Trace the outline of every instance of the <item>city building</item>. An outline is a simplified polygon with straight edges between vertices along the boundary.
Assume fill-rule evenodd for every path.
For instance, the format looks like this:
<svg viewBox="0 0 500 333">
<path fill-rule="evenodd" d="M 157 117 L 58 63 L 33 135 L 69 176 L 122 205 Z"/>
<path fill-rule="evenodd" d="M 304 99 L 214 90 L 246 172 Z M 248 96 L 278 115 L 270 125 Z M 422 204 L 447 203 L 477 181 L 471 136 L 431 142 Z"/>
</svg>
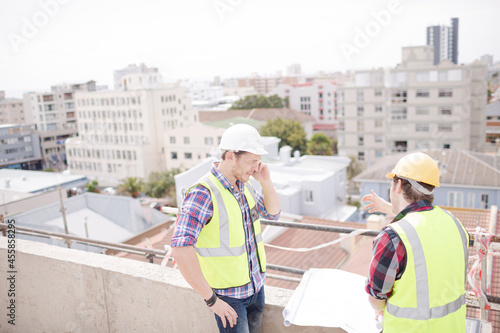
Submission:
<svg viewBox="0 0 500 333">
<path fill-rule="evenodd" d="M 267 95 L 279 85 L 282 84 L 297 84 L 301 82 L 301 78 L 297 76 L 282 76 L 279 72 L 274 76 L 260 76 L 255 73 L 251 77 L 245 78 L 241 78 L 237 79 L 238 87 L 252 87 L 256 90 L 258 95 Z"/>
<path fill-rule="evenodd" d="M 486 142 L 493 143 L 500 143 L 500 100 L 497 100 L 487 105 L 486 110 Z"/>
<path fill-rule="evenodd" d="M 12 125 L 6 124 L 0 126 L 0 169 L 6 168 L 11 169 L 40 170 L 42 169 L 42 162 L 43 160 L 41 151 L 40 138 L 32 125 Z"/>
<path fill-rule="evenodd" d="M 434 191 L 434 205 L 443 206 L 478 209 L 488 209 L 493 205 L 500 206 L 500 156 L 462 150 L 448 149 L 431 149 L 424 152 L 430 156 L 437 162 L 440 169 L 440 187 Z M 389 193 L 391 180 L 385 177 L 404 154 L 394 154 L 378 161 L 361 173 L 354 177 L 354 181 L 360 183 L 360 192 L 361 196 L 369 194 L 372 189 L 383 198 L 389 201 Z"/>
<path fill-rule="evenodd" d="M 23 100 L 15 98 L 5 98 L 5 94 L 4 91 L 0 91 L 0 124 L 26 124 L 26 122 L 23 107 Z"/>
<path fill-rule="evenodd" d="M 487 92 L 486 88 L 487 66 L 479 60 L 467 65 L 456 65 L 447 59 L 437 66 L 433 65 L 433 48 L 429 46 L 403 48 L 401 66 L 389 69 L 376 69 L 356 72 L 354 82 L 343 85 L 340 95 L 338 142 L 339 154 L 345 156 L 353 156 L 363 163 L 369 165 L 384 156 L 394 153 L 433 148 L 482 151 L 485 142 Z"/>
<path fill-rule="evenodd" d="M 455 64 L 458 64 L 458 41 L 459 33 L 458 29 L 459 23 L 459 18 L 451 18 L 451 26 L 440 25 L 427 27 L 426 44 L 434 47 L 434 66 L 445 60 L 446 58 Z"/>
<path fill-rule="evenodd" d="M 287 75 L 290 76 L 299 76 L 302 74 L 301 71 L 301 65 L 297 63 L 298 64 L 294 64 L 287 66 Z"/>
<path fill-rule="evenodd" d="M 147 67 L 144 63 L 139 64 L 141 65 L 130 64 L 125 68 L 118 70 L 114 70 L 114 90 L 121 90 L 134 89 L 134 86 L 138 86 L 142 88 L 156 88 L 161 87 L 162 83 L 162 78 L 157 68 L 151 68 Z"/>
<path fill-rule="evenodd" d="M 337 101 L 337 87 L 336 82 L 314 82 L 288 85 L 282 84 L 275 88 L 270 94 L 271 95 L 275 94 L 282 98 L 288 99 L 289 107 L 294 110 L 296 110 L 315 118 L 316 124 L 320 123 L 327 124 L 333 124 L 337 123 L 337 114 L 338 110 Z"/>
<path fill-rule="evenodd" d="M 135 177 L 146 179 L 151 172 L 163 171 L 171 167 L 166 165 L 164 142 L 170 131 L 176 128 L 183 128 L 198 121 L 197 111 L 192 108 L 190 99 L 186 95 L 186 90 L 177 83 L 162 84 L 157 72 L 146 72 L 120 76 L 121 90 L 92 91 L 80 92 L 76 95 L 76 116 L 78 120 L 79 137 L 66 139 L 69 169 L 73 172 L 86 174 L 89 178 L 97 180 L 101 186 L 117 186 L 125 177 Z"/>
<path fill-rule="evenodd" d="M 26 123 L 33 124 L 39 135 L 40 134 L 43 159 L 43 168 L 51 168 L 60 171 L 65 170 L 67 166 L 67 160 L 65 142 L 67 138 L 78 135 L 77 121 L 75 107 L 75 92 L 80 91 L 92 91 L 96 90 L 95 81 L 87 81 L 89 82 L 78 84 L 64 84 L 53 86 L 50 92 L 40 93 L 32 92 L 24 94 L 24 108 Z"/>
</svg>

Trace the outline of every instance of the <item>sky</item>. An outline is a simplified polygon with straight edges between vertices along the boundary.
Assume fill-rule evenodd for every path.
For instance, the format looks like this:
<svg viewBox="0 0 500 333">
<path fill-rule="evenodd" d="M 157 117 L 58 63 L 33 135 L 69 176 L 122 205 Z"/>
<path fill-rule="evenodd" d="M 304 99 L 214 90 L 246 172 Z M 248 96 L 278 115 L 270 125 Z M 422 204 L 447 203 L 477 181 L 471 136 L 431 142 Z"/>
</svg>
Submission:
<svg viewBox="0 0 500 333">
<path fill-rule="evenodd" d="M 459 63 L 469 63 L 485 54 L 493 54 L 495 62 L 500 60 L 500 0 L 343 0 L 84 0 L 28 0 L 18 1 L 0 0 L 0 90 L 6 91 L 6 97 L 21 98 L 24 91 L 49 91 L 52 85 L 96 80 L 98 85 L 107 85 L 113 89 L 113 71 L 134 63 L 158 68 L 166 82 L 184 79 L 197 79 L 210 80 L 217 75 L 223 79 L 248 76 L 255 72 L 264 76 L 274 75 L 278 70 L 285 74 L 287 65 L 300 63 L 304 73 L 347 71 L 396 66 L 401 61 L 401 47 L 426 45 L 426 27 L 432 25 L 449 25 L 452 17 L 459 17 Z"/>
</svg>

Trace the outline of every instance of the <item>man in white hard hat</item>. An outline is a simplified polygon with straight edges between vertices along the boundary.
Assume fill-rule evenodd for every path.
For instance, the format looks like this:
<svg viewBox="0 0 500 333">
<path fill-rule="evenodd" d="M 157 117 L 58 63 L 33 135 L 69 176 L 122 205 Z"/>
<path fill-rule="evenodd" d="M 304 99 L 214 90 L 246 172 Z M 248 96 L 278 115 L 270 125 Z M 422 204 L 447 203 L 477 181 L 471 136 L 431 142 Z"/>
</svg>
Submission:
<svg viewBox="0 0 500 333">
<path fill-rule="evenodd" d="M 227 129 L 222 136 L 219 147 L 222 152 L 221 161 L 214 164 L 209 172 L 188 190 L 178 217 L 174 234 L 171 241 L 172 253 L 184 278 L 203 299 L 214 313 L 220 332 L 259 332 L 265 302 L 264 289 L 266 261 L 259 217 L 271 220 L 277 220 L 281 211 L 277 194 L 271 181 L 269 169 L 261 160 L 261 155 L 266 154 L 259 133 L 252 126 L 244 124 L 236 124 Z M 262 185 L 263 195 L 253 189 L 249 182 L 251 176 Z"/>
<path fill-rule="evenodd" d="M 372 212 L 392 213 L 396 216 L 391 223 L 382 230 L 373 242 L 373 256 L 365 289 L 369 296 L 369 300 L 378 317 L 383 316 L 383 333 L 400 332 L 466 332 L 465 282 L 467 271 L 469 235 L 458 219 L 449 212 L 432 205 L 434 188 L 439 186 L 439 167 L 431 157 L 423 153 L 412 153 L 401 158 L 392 171 L 385 176 L 392 179 L 390 191 L 390 203 L 379 197 L 374 191 L 363 197 L 361 201 L 372 201 L 365 208 Z"/>
</svg>

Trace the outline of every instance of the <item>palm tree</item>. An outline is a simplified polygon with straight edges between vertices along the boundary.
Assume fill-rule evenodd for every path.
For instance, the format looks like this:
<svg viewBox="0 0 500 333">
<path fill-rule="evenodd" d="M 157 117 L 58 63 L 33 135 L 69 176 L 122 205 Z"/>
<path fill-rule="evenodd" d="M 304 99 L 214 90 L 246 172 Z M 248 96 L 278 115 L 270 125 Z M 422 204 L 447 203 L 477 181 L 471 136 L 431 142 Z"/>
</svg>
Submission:
<svg viewBox="0 0 500 333">
<path fill-rule="evenodd" d="M 88 192 L 100 193 L 100 191 L 101 190 L 97 189 L 98 183 L 96 180 L 93 180 L 85 185 L 88 190 Z"/>
<path fill-rule="evenodd" d="M 139 178 L 135 177 L 126 177 L 128 178 L 124 178 L 118 188 L 119 192 L 128 195 L 132 196 L 133 198 L 137 198 L 139 194 L 139 191 L 142 189 L 143 185 L 143 181 Z"/>
<path fill-rule="evenodd" d="M 180 169 L 174 169 L 162 172 L 153 172 L 149 175 L 148 180 L 144 187 L 144 191 L 146 195 L 156 198 L 161 198 L 167 195 L 175 197 L 175 183 L 174 176 L 179 173 L 180 173 Z"/>
</svg>

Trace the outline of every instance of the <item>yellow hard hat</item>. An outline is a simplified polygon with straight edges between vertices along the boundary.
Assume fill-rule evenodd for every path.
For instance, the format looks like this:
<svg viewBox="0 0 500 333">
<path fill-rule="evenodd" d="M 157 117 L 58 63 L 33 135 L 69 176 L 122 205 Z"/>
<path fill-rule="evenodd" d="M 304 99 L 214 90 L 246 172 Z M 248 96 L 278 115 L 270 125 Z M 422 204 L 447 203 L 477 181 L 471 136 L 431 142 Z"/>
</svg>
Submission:
<svg viewBox="0 0 500 333">
<path fill-rule="evenodd" d="M 424 153 L 419 152 L 417 153 L 413 153 L 406 155 L 400 159 L 392 171 L 385 176 L 392 179 L 395 176 L 397 176 L 414 180 L 438 187 L 440 186 L 439 181 L 439 168 L 436 162 L 428 155 Z"/>
</svg>

